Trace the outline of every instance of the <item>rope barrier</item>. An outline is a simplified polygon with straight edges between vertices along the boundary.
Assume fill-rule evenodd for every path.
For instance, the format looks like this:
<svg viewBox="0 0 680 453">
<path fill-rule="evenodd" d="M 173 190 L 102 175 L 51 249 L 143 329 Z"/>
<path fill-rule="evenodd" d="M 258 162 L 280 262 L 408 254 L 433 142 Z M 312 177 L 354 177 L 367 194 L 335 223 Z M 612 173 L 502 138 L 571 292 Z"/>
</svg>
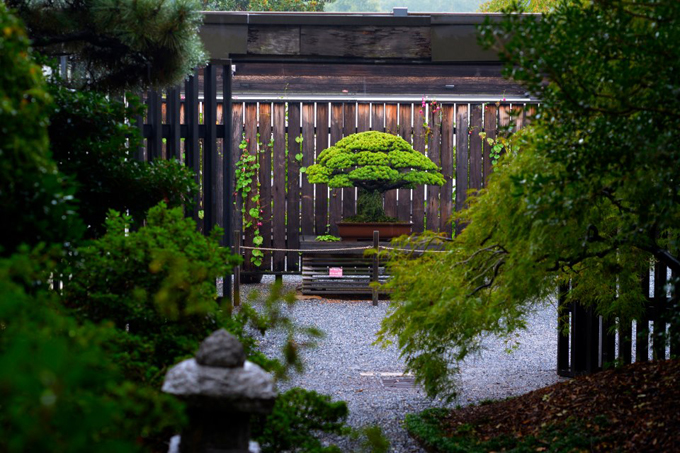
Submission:
<svg viewBox="0 0 680 453">
<path fill-rule="evenodd" d="M 242 249 L 267 251 L 288 252 L 316 252 L 323 253 L 333 251 L 342 251 L 363 250 L 372 249 L 375 248 L 371 246 L 357 247 L 340 248 L 326 249 L 320 249 L 316 250 L 312 249 L 285 249 L 275 248 L 253 247 L 241 246 L 240 248 Z"/>
<path fill-rule="evenodd" d="M 293 249 L 273 248 L 257 247 L 241 246 L 240 249 L 255 250 L 278 252 L 289 252 L 322 253 L 340 251 L 350 251 L 374 249 L 376 248 L 372 246 L 339 248 L 317 249 Z M 378 248 L 380 249 L 401 251 L 410 252 L 435 253 L 448 253 L 448 250 L 416 250 L 405 248 L 392 247 L 380 245 Z"/>
</svg>

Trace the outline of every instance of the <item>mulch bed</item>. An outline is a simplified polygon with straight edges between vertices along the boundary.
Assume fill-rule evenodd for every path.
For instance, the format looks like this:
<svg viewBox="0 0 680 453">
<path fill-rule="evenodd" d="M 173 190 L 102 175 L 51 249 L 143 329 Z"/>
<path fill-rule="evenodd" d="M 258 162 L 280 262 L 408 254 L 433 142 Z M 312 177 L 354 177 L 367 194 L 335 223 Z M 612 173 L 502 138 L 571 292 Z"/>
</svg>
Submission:
<svg viewBox="0 0 680 453">
<path fill-rule="evenodd" d="M 467 407 L 453 411 L 442 422 L 449 434 L 456 433 L 462 425 L 472 426 L 478 439 L 487 440 L 503 434 L 516 437 L 536 435 L 547 426 L 564 424 L 567 419 L 576 420 L 603 440 L 593 446 L 593 451 L 660 452 L 680 452 L 680 360 L 672 360 L 637 363 L 627 366 L 573 379 L 514 398 L 489 404 Z M 604 426 L 596 421 L 597 416 L 605 416 L 608 422 Z"/>
</svg>

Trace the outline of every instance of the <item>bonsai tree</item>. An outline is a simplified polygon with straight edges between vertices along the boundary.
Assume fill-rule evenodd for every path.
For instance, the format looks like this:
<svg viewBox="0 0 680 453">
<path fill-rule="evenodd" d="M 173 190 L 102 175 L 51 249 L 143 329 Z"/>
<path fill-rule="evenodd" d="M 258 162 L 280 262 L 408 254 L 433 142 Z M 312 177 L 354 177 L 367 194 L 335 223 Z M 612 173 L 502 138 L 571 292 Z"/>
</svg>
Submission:
<svg viewBox="0 0 680 453">
<path fill-rule="evenodd" d="M 360 189 L 357 203 L 357 216 L 344 220 L 359 222 L 388 222 L 397 220 L 386 216 L 383 207 L 383 195 L 386 191 L 399 188 L 412 188 L 420 184 L 443 185 L 445 181 L 436 164 L 424 155 L 417 151 L 401 137 L 376 131 L 370 131 L 350 135 L 320 153 L 317 158 L 317 163 L 306 170 L 309 183 L 318 184 L 322 183 L 334 188 L 356 187 Z"/>
</svg>

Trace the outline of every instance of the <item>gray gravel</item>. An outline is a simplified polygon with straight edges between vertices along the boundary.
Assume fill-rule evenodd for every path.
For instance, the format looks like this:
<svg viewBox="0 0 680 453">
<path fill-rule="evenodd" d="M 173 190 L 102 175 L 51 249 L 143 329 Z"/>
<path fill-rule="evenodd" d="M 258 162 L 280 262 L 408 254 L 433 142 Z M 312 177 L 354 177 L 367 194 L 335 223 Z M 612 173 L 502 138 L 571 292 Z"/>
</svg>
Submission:
<svg viewBox="0 0 680 453">
<path fill-rule="evenodd" d="M 349 425 L 356 427 L 378 424 L 389 439 L 392 452 L 424 452 L 407 434 L 402 425 L 405 415 L 444 404 L 440 401 L 429 399 L 420 388 L 389 388 L 389 380 L 405 370 L 396 347 L 381 348 L 372 344 L 389 305 L 388 301 L 381 301 L 378 307 L 373 307 L 370 301 L 346 301 L 318 299 L 306 299 L 298 301 L 290 314 L 300 325 L 315 325 L 326 333 L 326 337 L 320 341 L 318 347 L 303 353 L 306 371 L 287 382 L 279 383 L 279 390 L 283 391 L 296 386 L 331 395 L 334 399 L 346 401 L 350 410 Z M 525 393 L 560 381 L 556 373 L 556 307 L 548 302 L 545 307 L 530 316 L 527 331 L 520 332 L 516 339 L 520 346 L 509 355 L 506 342 L 490 339 L 486 343 L 488 349 L 478 356 L 461 366 L 459 398 L 452 405 L 465 405 L 488 399 L 500 399 Z M 268 355 L 277 357 L 284 336 L 270 331 L 261 339 L 261 348 Z M 254 289 L 262 291 L 273 281 L 273 277 L 265 276 L 261 285 L 243 285 L 242 292 L 244 299 Z M 294 291 L 301 283 L 300 277 L 284 277 L 284 288 Z M 344 440 L 336 441 L 344 451 L 352 451 L 357 447 Z"/>
</svg>

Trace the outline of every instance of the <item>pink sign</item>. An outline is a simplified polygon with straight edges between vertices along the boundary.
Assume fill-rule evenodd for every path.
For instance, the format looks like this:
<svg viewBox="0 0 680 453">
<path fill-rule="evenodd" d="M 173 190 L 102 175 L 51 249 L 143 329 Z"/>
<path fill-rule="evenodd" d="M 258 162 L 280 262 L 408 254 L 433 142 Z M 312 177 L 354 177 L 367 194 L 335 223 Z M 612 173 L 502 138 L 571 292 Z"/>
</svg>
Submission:
<svg viewBox="0 0 680 453">
<path fill-rule="evenodd" d="M 329 276 L 332 277 L 342 277 L 343 275 L 343 269 L 340 267 L 333 267 L 329 268 Z"/>
</svg>

